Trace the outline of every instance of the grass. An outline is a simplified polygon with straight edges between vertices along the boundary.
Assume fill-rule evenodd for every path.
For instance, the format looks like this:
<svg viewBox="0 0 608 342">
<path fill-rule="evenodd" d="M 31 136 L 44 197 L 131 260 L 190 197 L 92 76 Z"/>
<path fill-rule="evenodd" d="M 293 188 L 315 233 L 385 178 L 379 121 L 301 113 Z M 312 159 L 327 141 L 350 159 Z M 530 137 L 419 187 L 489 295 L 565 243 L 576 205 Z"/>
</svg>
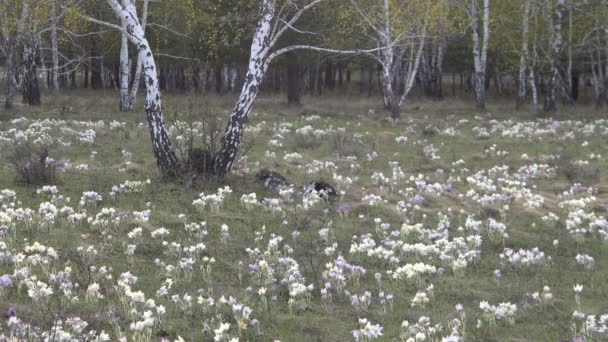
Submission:
<svg viewBox="0 0 608 342">
<path fill-rule="evenodd" d="M 44 106 L 0 113 L 3 135 L 14 126 L 8 121 L 21 115 L 35 120 L 49 117 L 69 121 L 65 124 L 78 131 L 82 127 L 70 120 L 125 121 L 125 128 L 98 130 L 93 146 L 76 143 L 53 153 L 56 159 L 69 159 L 71 164 L 89 163 L 89 171 L 69 171 L 60 175 L 59 189 L 75 208 L 83 191 L 96 191 L 105 198 L 97 207 L 86 207 L 91 217 L 103 207 L 113 207 L 120 211 L 152 209 L 151 221 L 142 223 L 130 219 L 113 228 L 99 231 L 85 223 L 73 228 L 58 221 L 48 228 L 41 225 L 19 226 L 11 248 L 17 253 L 34 240 L 56 249 L 61 258 L 52 265 L 57 269 L 72 266 L 74 282 L 80 283 L 78 303 L 66 304 L 59 294 L 43 305 L 34 303 L 24 289 L 8 288 L 0 298 L 0 313 L 14 306 L 22 320 L 48 330 L 55 320 L 77 316 L 90 323 L 88 329 L 114 331 L 106 314 L 110 309 L 123 315 L 122 330 L 128 332 L 129 318 L 112 289 L 113 281 L 100 281 L 105 299 L 93 304 L 84 301 L 84 291 L 92 281 L 87 264 L 77 251 L 77 247 L 92 245 L 99 251 L 92 264 L 110 266 L 114 280 L 127 270 L 139 278 L 133 288 L 167 307 L 166 316 L 152 329 L 153 341 L 164 335 L 187 340 L 210 340 L 220 321 L 231 322 L 231 337 L 239 334 L 228 308 L 206 314 L 196 302 L 198 294 L 215 298 L 232 296 L 252 307 L 264 334 L 257 337 L 252 327 L 240 332 L 242 340 L 323 341 L 352 341 L 351 331 L 357 328 L 357 318 L 365 318 L 384 327 L 384 341 L 398 340 L 403 319 L 415 323 L 421 315 L 444 325 L 443 337 L 449 334 L 449 322 L 460 317 L 454 306 L 461 302 L 467 314 L 467 341 L 563 341 L 574 337 L 570 327 L 574 310 L 597 315 L 608 312 L 608 276 L 607 243 L 590 237 L 578 244 L 564 228 L 565 211 L 558 207 L 558 196 L 576 180 L 599 189 L 597 204 L 606 203 L 606 161 L 602 158 L 579 170 L 571 170 L 572 160 L 584 159 L 589 152 L 608 156 L 602 134 L 598 133 L 565 141 L 554 135 L 540 139 L 510 138 L 494 134 L 488 139 L 477 139 L 471 131 L 474 126 L 492 126 L 492 120 L 534 121 L 530 113 L 512 111 L 510 102 L 490 106 L 488 114 L 473 114 L 471 102 L 451 99 L 440 102 L 417 102 L 404 108 L 404 118 L 399 124 L 386 121 L 378 99 L 354 97 L 305 98 L 303 107 L 288 107 L 279 97 L 260 98 L 249 126 L 267 122 L 259 134 L 247 137 L 251 144 L 247 159 L 250 172 L 265 167 L 278 171 L 299 185 L 320 177 L 334 184 L 332 169 L 307 175 L 305 164 L 317 160 L 336 163 L 336 173 L 352 179 L 352 184 L 339 186 L 345 193 L 338 201 L 325 203 L 308 211 L 294 209 L 296 203 L 284 203 L 285 217 L 259 209 L 248 211 L 238 202 L 242 194 L 257 192 L 258 198 L 279 196 L 255 184 L 251 173 L 236 172 L 224 179 L 203 178 L 187 188 L 179 182 L 159 181 L 142 112 L 120 113 L 114 110 L 118 103 L 113 93 L 70 92 L 57 97 L 47 97 Z M 374 184 L 370 176 L 377 171 L 391 177 L 389 162 L 397 161 L 408 177 L 420 174 L 443 183 L 447 178 L 434 175 L 438 169 L 454 175 L 452 163 L 464 159 L 467 176 L 496 165 L 509 165 L 511 172 L 528 163 L 520 157 L 525 153 L 533 158 L 554 153 L 567 156 L 549 164 L 557 167 L 556 177 L 529 181 L 534 193 L 542 194 L 546 201 L 540 209 L 526 209 L 516 200 L 501 221 L 508 225 L 509 239 L 490 241 L 484 234 L 480 261 L 467 267 L 464 277 L 455 274 L 438 260 L 415 256 L 400 257 L 400 264 L 423 262 L 447 268 L 442 276 L 425 277 L 421 284 L 388 281 L 387 271 L 397 268 L 386 261 L 348 254 L 353 235 L 372 233 L 377 243 L 382 239 L 375 230 L 374 218 L 380 218 L 397 231 L 404 220 L 395 207 L 398 201 L 409 199 L 413 182 L 399 186 L 401 193 Z M 247 288 L 259 289 L 246 267 L 252 262 L 245 249 L 257 247 L 264 251 L 272 234 L 280 235 L 290 247 L 307 284 L 315 284 L 311 302 L 306 311 L 291 313 L 287 304 L 290 295 L 283 284 L 267 286 L 279 299 L 265 307 L 258 296 L 247 294 Z M 209 235 L 202 240 L 207 248 L 203 254 L 217 259 L 210 278 L 197 271 L 188 276 L 167 275 L 163 267 L 155 266 L 155 259 L 175 266 L 182 255 L 174 253 L 149 233 L 162 226 L 172 233 L 164 240 L 188 246 L 200 240 L 183 229 L 183 221 L 176 216 L 185 213 L 188 222 L 206 222 Z M 355 311 L 347 297 L 335 295 L 330 313 L 321 304 L 319 289 L 323 287 L 322 270 L 340 253 L 351 263 L 368 269 L 359 284 L 348 287 L 352 295 L 372 291 L 373 302 L 368 310 Z M 483 207 L 462 195 L 473 187 L 464 179 L 453 184 L 454 192 L 438 195 L 422 193 L 427 201 L 412 214 L 413 220 L 433 229 L 438 224 L 437 213 L 452 210 L 450 236 L 462 236 L 456 229 L 466 216 L 455 214 L 461 210 L 480 219 Z M 167 113 L 191 111 L 210 106 L 221 116 L 235 102 L 232 96 L 213 98 L 165 96 L 164 107 Z M 505 246 L 514 249 L 538 247 L 553 259 L 541 267 L 523 271 L 502 265 L 499 256 Z M 494 329 L 475 328 L 482 299 L 491 303 L 510 302 L 518 305 L 514 326 L 500 322 Z M 0 177 L 0 188 L 15 189 L 22 206 L 37 209 L 43 198 L 35 192 L 38 186 L 16 183 L 15 171 L 5 162 Z M 234 190 L 220 211 L 196 211 L 192 204 L 200 192 L 212 193 L 225 184 Z M 294 136 L 295 129 L 310 124 L 316 129 L 346 127 L 346 135 L 318 138 L 314 144 Z M 186 309 L 168 299 L 154 296 L 167 276 L 176 279 L 171 294 L 194 296 L 194 306 Z M 126 180 L 153 180 L 141 193 L 125 194 L 113 202 L 108 194 L 113 186 Z M 560 120 L 582 120 L 602 125 L 599 114 L 587 108 L 567 108 L 555 116 Z M 426 308 L 411 308 L 410 302 L 418 289 L 434 284 L 434 295 Z M 273 126 L 283 122 L 293 123 L 292 131 L 284 134 L 282 148 L 267 145 L 276 130 Z M 545 285 L 550 286 L 554 298 L 549 304 L 536 305 L 525 295 L 542 290 Z M 333 258 L 323 254 L 328 245 L 320 240 L 318 230 L 331 225 L 331 241 L 339 244 Z M 595 257 L 593 272 L 581 269 L 573 259 L 580 252 Z M 428 124 L 441 129 L 454 126 L 459 133 L 454 136 L 422 134 Z M 377 299 L 380 290 L 394 294 L 393 309 L 385 312 Z M 440 160 L 429 160 L 421 151 L 429 143 L 439 149 Z M 363 202 L 361 198 L 370 192 L 388 201 L 374 207 Z M 560 220 L 555 226 L 543 224 L 540 218 L 548 212 L 560 213 Z M 584 285 L 581 308 L 576 305 L 572 288 L 576 282 Z M 302 162 L 290 164 L 281 159 L 284 154 L 296 151 L 303 156 Z M 507 157 L 485 156 L 484 151 L 493 145 L 509 153 Z M 348 217 L 335 214 L 337 206 L 348 203 L 352 209 Z M 135 227 L 142 226 L 143 238 L 133 240 L 126 235 Z M 320 119 L 308 122 L 298 116 L 305 111 L 320 115 Z M 220 225 L 229 225 L 230 239 L 221 243 Z M 121 155 L 122 149 L 133 153 L 132 164 L 126 167 Z M 15 264 L 5 261 L 0 266 L 0 273 L 13 273 Z M 134 256 L 125 256 L 126 244 L 137 244 Z M 379 271 L 386 280 L 380 289 L 373 275 Z M 408 143 L 396 144 L 395 138 L 410 133 Z M 0 153 L 6 159 L 11 143 L 3 143 Z M 267 149 L 276 152 L 277 160 L 264 157 Z M 44 280 L 44 272 L 32 265 L 31 270 Z M 367 154 L 375 150 L 380 157 L 367 161 Z M 499 282 L 493 275 L 495 268 L 503 271 Z M 295 242 L 290 236 L 297 229 L 301 235 Z M 262 239 L 256 242 L 262 227 L 266 229 Z M 552 247 L 554 239 L 561 241 L 557 250 Z M 61 135 L 57 127 L 52 134 Z M 590 143 L 582 148 L 583 139 Z"/>
</svg>

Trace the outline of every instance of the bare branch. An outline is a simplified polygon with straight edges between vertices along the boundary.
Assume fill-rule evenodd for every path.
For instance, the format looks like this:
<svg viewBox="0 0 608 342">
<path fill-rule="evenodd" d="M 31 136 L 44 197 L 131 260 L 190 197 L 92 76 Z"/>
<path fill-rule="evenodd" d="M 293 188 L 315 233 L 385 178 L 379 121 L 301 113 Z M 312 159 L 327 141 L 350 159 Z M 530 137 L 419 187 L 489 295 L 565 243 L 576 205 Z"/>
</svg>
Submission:
<svg viewBox="0 0 608 342">
<path fill-rule="evenodd" d="M 288 20 L 282 28 L 278 29 L 278 31 L 271 37 L 271 41 L 269 46 L 275 46 L 277 42 L 286 31 L 287 30 L 294 25 L 297 21 L 304 13 L 324 0 L 313 0 L 308 4 L 304 6 L 295 13 L 290 20 Z"/>
</svg>

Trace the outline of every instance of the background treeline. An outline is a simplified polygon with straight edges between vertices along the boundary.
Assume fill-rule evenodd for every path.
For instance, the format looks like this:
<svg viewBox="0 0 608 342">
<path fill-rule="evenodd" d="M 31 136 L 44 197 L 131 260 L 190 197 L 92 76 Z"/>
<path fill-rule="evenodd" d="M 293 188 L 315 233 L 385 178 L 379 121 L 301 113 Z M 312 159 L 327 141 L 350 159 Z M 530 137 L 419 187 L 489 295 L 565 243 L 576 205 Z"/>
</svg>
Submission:
<svg viewBox="0 0 608 342">
<path fill-rule="evenodd" d="M 512 98 L 520 106 L 530 101 L 534 111 L 552 111 L 556 105 L 551 103 L 552 92 L 558 103 L 592 103 L 599 107 L 605 105 L 608 98 L 608 0 L 533 0 L 487 1 L 490 8 L 487 24 L 488 39 L 484 42 L 484 0 L 326 0 L 300 17 L 296 26 L 281 39 L 280 45 L 305 44 L 341 50 L 371 49 L 383 44 L 375 29 L 380 27 L 384 3 L 389 1 L 392 35 L 405 35 L 395 50 L 393 73 L 389 75 L 397 98 L 404 94 L 414 65 L 412 95 L 440 99 L 446 96 L 465 96 L 469 93 L 484 97 L 477 107 L 484 108 L 485 93 L 479 95 L 475 86 L 481 73 L 483 87 L 495 97 Z M 0 4 L 1 36 L 0 62 L 4 67 L 3 80 L 7 108 L 15 94 L 22 92 L 24 103 L 40 104 L 40 88 L 55 91 L 77 88 L 121 88 L 121 33 L 87 21 L 85 16 L 113 22 L 115 16 L 104 1 L 82 0 L 2 0 Z M 240 92 L 246 76 L 252 38 L 259 20 L 261 0 L 158 0 L 148 2 L 146 34 L 156 58 L 160 88 L 168 93 L 226 94 Z M 286 94 L 290 103 L 298 103 L 302 95 L 319 96 L 327 94 L 386 95 L 384 65 L 366 54 L 351 54 L 301 49 L 280 56 L 269 67 L 259 91 L 266 94 Z M 138 67 L 136 47 L 130 45 L 128 67 L 132 76 Z M 476 65 L 476 47 L 480 53 L 487 49 L 482 71 Z M 136 1 L 138 14 L 143 12 L 144 1 Z M 301 1 L 287 1 L 296 7 Z M 472 35 L 478 35 L 478 48 Z M 128 76 L 131 88 L 135 78 Z"/>
</svg>

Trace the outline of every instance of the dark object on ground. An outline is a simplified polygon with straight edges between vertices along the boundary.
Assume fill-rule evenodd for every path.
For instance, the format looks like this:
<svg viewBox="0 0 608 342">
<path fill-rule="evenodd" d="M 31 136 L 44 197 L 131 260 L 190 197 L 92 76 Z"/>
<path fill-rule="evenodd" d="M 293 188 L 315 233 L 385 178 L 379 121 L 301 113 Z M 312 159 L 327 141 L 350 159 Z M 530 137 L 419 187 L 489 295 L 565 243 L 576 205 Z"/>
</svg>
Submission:
<svg viewBox="0 0 608 342">
<path fill-rule="evenodd" d="M 281 187 L 288 187 L 293 184 L 283 176 L 277 172 L 266 169 L 261 169 L 255 176 L 258 183 L 267 188 L 275 189 Z"/>
<path fill-rule="evenodd" d="M 190 152 L 189 157 L 188 164 L 191 171 L 194 171 L 199 174 L 205 174 L 212 173 L 214 164 L 213 161 L 213 157 L 209 151 L 201 149 L 195 148 Z"/>
<path fill-rule="evenodd" d="M 335 188 L 326 182 L 321 180 L 309 182 L 304 188 L 304 194 L 307 194 L 313 191 L 313 190 L 319 193 L 320 197 L 325 198 L 333 197 L 337 197 L 338 193 Z"/>
<path fill-rule="evenodd" d="M 484 207 L 486 208 L 484 208 L 481 209 L 481 218 L 485 220 L 486 219 L 493 218 L 491 219 L 496 219 L 500 218 L 500 213 L 497 209 Z"/>
</svg>

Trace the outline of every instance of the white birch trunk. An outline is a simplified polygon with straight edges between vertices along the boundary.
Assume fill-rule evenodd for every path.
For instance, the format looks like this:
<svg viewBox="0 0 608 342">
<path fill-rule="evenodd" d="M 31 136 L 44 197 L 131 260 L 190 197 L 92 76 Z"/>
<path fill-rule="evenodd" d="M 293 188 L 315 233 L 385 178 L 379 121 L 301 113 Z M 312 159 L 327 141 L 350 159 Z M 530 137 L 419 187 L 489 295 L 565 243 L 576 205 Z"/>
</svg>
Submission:
<svg viewBox="0 0 608 342">
<path fill-rule="evenodd" d="M 52 87 L 54 92 L 58 93 L 60 88 L 59 83 L 59 61 L 57 29 L 57 20 L 58 22 L 56 7 L 56 0 L 53 0 L 51 4 L 52 4 L 52 14 L 53 16 L 51 24 L 51 44 L 52 66 Z"/>
<path fill-rule="evenodd" d="M 529 81 L 531 90 L 533 110 L 535 114 L 538 114 L 540 110 L 539 106 L 538 95 L 538 91 L 536 77 L 536 69 L 538 57 L 536 38 L 533 47 L 533 51 L 531 67 L 529 69 Z"/>
<path fill-rule="evenodd" d="M 274 0 L 263 0 L 261 7 L 261 15 L 254 34 L 252 43 L 248 69 L 240 95 L 231 113 L 228 124 L 224 132 L 221 149 L 215 160 L 215 173 L 222 175 L 227 174 L 231 169 L 238 153 L 242 140 L 244 125 L 250 115 L 253 104 L 259 92 L 259 88 L 269 63 L 268 56 L 269 52 L 272 47 L 270 43 L 272 21 L 275 15 L 275 7 L 276 5 Z"/>
<path fill-rule="evenodd" d="M 400 105 L 407 102 L 408 97 L 414 85 L 419 68 L 422 54 L 423 53 L 426 39 L 422 37 L 420 42 L 419 47 L 413 62 L 413 66 L 409 67 L 405 76 L 404 77 L 405 84 L 404 87 L 404 91 L 401 97 L 399 104 Z M 412 63 L 409 64 L 412 65 Z"/>
<path fill-rule="evenodd" d="M 11 109 L 13 106 L 13 98 L 15 90 L 17 87 L 15 80 L 15 69 L 16 69 L 14 61 L 15 49 L 21 39 L 21 36 L 24 30 L 25 22 L 29 13 L 29 6 L 28 2 L 23 2 L 19 21 L 17 24 L 16 30 L 8 34 L 5 49 L 6 60 L 5 65 L 5 73 L 6 77 L 5 84 L 5 109 Z"/>
<path fill-rule="evenodd" d="M 382 35 L 383 49 L 380 54 L 380 59 L 383 69 L 382 83 L 384 92 L 385 105 L 391 112 L 391 118 L 394 120 L 400 120 L 400 100 L 393 89 L 393 81 L 397 64 L 394 47 L 391 45 L 393 44 L 392 29 L 390 17 L 390 5 L 389 0 L 384 0 L 382 9 L 384 22 L 383 27 L 384 31 Z"/>
<path fill-rule="evenodd" d="M 38 50 L 39 42 L 39 36 L 32 36 L 27 37 L 24 43 L 23 60 L 24 71 L 23 76 L 22 94 L 23 102 L 29 105 L 40 105 L 41 103 L 40 92 L 38 80 L 36 60 L 36 54 Z"/>
<path fill-rule="evenodd" d="M 557 6 L 554 21 L 553 19 L 550 55 L 550 59 L 551 69 L 549 78 L 547 84 L 547 90 L 545 98 L 545 103 L 544 110 L 547 112 L 554 112 L 557 110 L 556 103 L 557 83 L 559 80 L 559 60 L 562 49 L 562 26 L 565 9 L 565 0 L 557 0 Z"/>
<path fill-rule="evenodd" d="M 143 66 L 146 89 L 146 97 L 144 107 L 147 117 L 154 152 L 157 162 L 158 167 L 164 175 L 174 175 L 178 170 L 179 163 L 172 147 L 164 121 L 161 103 L 161 97 L 155 60 L 148 42 L 145 36 L 144 31 L 137 17 L 134 4 L 125 8 L 116 0 L 106 0 L 118 18 L 126 20 L 127 25 L 128 39 L 135 45 L 136 45 L 143 60 Z"/>
<path fill-rule="evenodd" d="M 516 109 L 520 109 L 524 103 L 527 91 L 526 84 L 526 71 L 528 63 L 529 55 L 528 49 L 529 41 L 529 21 L 531 0 L 524 0 L 523 16 L 522 21 L 522 48 L 520 60 L 519 73 L 518 95 Z"/>
<path fill-rule="evenodd" d="M 128 60 L 129 61 L 128 41 L 127 34 L 127 19 L 121 18 L 121 27 L 123 31 L 121 34 L 121 39 L 119 75 L 120 100 L 119 107 L 121 111 L 125 111 L 129 110 L 129 76 L 130 72 Z M 122 0 L 122 6 L 126 9 L 134 6 L 134 0 Z"/>
<path fill-rule="evenodd" d="M 140 84 L 143 62 L 143 56 L 140 52 L 137 55 L 137 64 L 135 69 L 135 73 L 133 76 L 133 80 L 129 96 L 128 110 L 133 111 L 135 110 L 137 95 Z M 140 21 L 141 27 L 145 34 L 147 24 L 147 20 L 148 6 L 149 0 L 144 0 L 143 5 L 142 13 Z"/>
<path fill-rule="evenodd" d="M 5 67 L 5 87 L 4 91 L 5 97 L 5 109 L 13 109 L 13 95 L 15 86 L 14 81 L 14 62 L 15 38 L 13 34 L 8 40 L 7 45 L 5 49 L 5 60 L 6 58 Z"/>
<path fill-rule="evenodd" d="M 475 0 L 471 0 L 471 4 L 470 13 L 472 22 L 473 38 L 473 51 L 475 74 L 474 83 L 477 108 L 480 111 L 485 111 L 485 100 L 486 65 L 489 36 L 490 0 L 484 0 L 483 13 L 483 35 L 482 42 L 480 42 L 479 31 L 479 23 L 477 1 Z"/>
</svg>

